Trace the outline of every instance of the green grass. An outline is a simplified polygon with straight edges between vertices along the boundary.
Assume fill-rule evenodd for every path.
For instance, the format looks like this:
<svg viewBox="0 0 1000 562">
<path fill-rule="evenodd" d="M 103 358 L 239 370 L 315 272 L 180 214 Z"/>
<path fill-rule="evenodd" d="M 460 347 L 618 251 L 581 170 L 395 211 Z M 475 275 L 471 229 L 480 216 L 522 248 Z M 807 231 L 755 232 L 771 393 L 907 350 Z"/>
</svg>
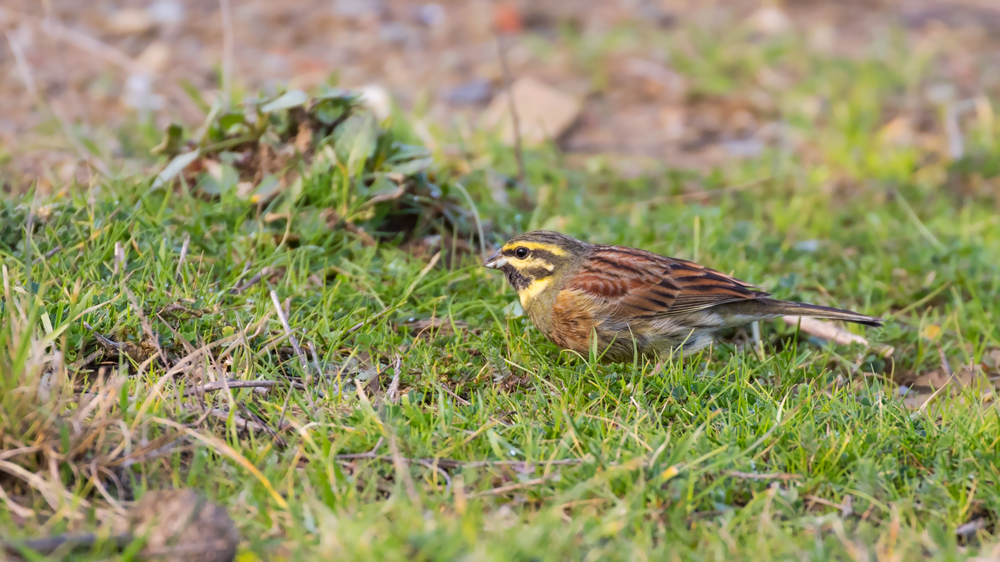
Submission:
<svg viewBox="0 0 1000 562">
<path fill-rule="evenodd" d="M 702 175 L 674 170 L 634 180 L 564 169 L 553 150 L 527 154 L 532 206 L 500 205 L 490 196 L 487 173 L 513 170 L 512 156 L 486 135 L 467 140 L 475 159 L 459 163 L 439 153 L 432 174 L 411 177 L 440 188 L 447 210 L 419 223 L 420 234 L 444 233 L 442 257 L 431 267 L 433 247 L 418 254 L 388 238 L 377 244 L 326 221 L 325 208 L 383 231 L 410 215 L 366 211 L 364 189 L 352 187 L 351 177 L 381 177 L 389 164 L 368 162 L 303 167 L 300 183 L 259 206 L 213 181 L 150 190 L 151 177 L 123 177 L 56 196 L 5 200 L 1 208 L 0 386 L 1 483 L 0 524 L 10 538 L 109 530 L 101 516 L 116 514 L 146 490 L 188 486 L 226 507 L 242 530 L 241 560 L 587 560 L 958 559 L 994 551 L 1000 539 L 1000 413 L 988 384 L 942 393 L 925 409 L 908 408 L 894 383 L 942 368 L 974 364 L 995 379 L 1000 346 L 1000 198 L 996 194 L 997 129 L 967 135 L 967 158 L 954 162 L 932 151 L 882 144 L 877 130 L 893 115 L 886 109 L 928 78 L 929 68 L 902 66 L 903 49 L 865 61 L 834 60 L 797 51 L 795 42 L 758 45 L 734 61 L 738 40 L 680 67 L 708 92 L 739 90 L 762 64 L 814 65 L 795 87 L 772 95 L 803 145 Z M 492 243 L 525 228 L 552 228 L 596 242 L 626 244 L 703 263 L 772 289 L 778 297 L 834 305 L 892 318 L 884 329 L 865 331 L 873 348 L 830 346 L 777 322 L 763 326 L 764 348 L 760 356 L 724 343 L 696 357 L 614 366 L 560 352 L 529 325 L 501 277 L 478 266 L 474 216 L 454 183 L 467 187 Z M 204 416 L 201 400 L 182 393 L 217 378 L 277 381 L 266 393 L 242 387 L 207 394 L 204 400 L 222 416 Z M 215 346 L 164 378 L 167 366 L 141 360 L 154 352 L 145 330 L 154 331 L 172 366 L 206 344 Z M 146 352 L 81 361 L 99 348 L 96 333 Z M 796 100 L 818 96 L 831 100 L 828 115 L 800 114 Z M 693 184 L 701 191 L 743 186 L 695 201 L 677 194 Z M 308 360 L 301 364 L 281 324 L 283 313 Z M 412 319 L 441 321 L 419 336 L 404 327 Z M 394 138 L 415 139 L 397 115 Z M 403 210 L 438 204 L 420 194 Z M 875 343 L 894 347 L 891 360 L 877 356 Z M 98 549 L 75 560 L 107 559 L 111 552 Z M 955 529 L 978 520 L 981 530 L 957 535 Z"/>
</svg>

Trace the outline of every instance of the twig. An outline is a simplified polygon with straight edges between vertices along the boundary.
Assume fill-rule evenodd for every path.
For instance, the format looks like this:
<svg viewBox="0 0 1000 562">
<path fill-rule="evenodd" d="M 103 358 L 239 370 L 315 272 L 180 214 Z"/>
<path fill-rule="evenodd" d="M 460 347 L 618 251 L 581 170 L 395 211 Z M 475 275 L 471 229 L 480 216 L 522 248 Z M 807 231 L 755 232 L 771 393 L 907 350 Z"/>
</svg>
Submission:
<svg viewBox="0 0 1000 562">
<path fill-rule="evenodd" d="M 347 330 L 343 337 L 347 337 L 360 329 L 366 325 L 396 310 L 405 304 L 415 289 L 417 285 L 438 262 L 441 256 L 442 252 L 438 251 L 429 261 L 406 290 L 403 296 L 397 304 L 386 308 L 380 312 L 356 324 Z"/>
<path fill-rule="evenodd" d="M 468 495 L 468 497 L 479 497 L 496 495 L 531 487 L 541 484 L 553 478 L 559 474 L 557 471 L 542 477 L 533 479 L 518 483 L 510 484 Z"/>
<path fill-rule="evenodd" d="M 270 290 L 270 295 L 280 321 L 287 336 L 299 360 L 305 375 L 311 378 L 308 361 L 307 357 L 299 345 L 297 340 L 294 335 L 286 318 L 280 302 L 274 290 Z"/>
<path fill-rule="evenodd" d="M 47 104 L 38 91 L 20 44 L 15 38 L 5 31 L 6 38 L 14 56 L 18 70 L 21 75 L 29 94 L 34 100 L 39 109 L 48 112 L 59 124 L 67 141 L 80 159 L 94 167 L 99 172 L 106 177 L 112 176 L 109 167 L 95 156 L 86 150 L 76 138 L 67 120 L 51 106 Z"/>
<path fill-rule="evenodd" d="M 399 393 L 401 369 L 401 357 L 397 354 L 395 358 L 394 369 L 394 375 L 391 381 L 388 389 L 385 395 L 385 400 L 391 404 L 396 404 L 399 400 Z"/>
<path fill-rule="evenodd" d="M 439 467 L 432 463 L 423 461 L 418 461 L 418 465 L 419 464 L 428 468 L 432 470 L 437 473 L 442 475 L 446 482 L 445 493 L 450 493 L 451 488 L 452 484 L 452 480 L 448 472 Z"/>
<path fill-rule="evenodd" d="M 117 460 L 109 464 L 109 466 L 120 466 L 127 468 L 133 465 L 152 460 L 172 453 L 177 447 L 188 439 L 186 436 L 180 438 L 172 439 L 160 446 L 152 446 L 140 451 L 136 451 L 130 456 L 124 459 Z"/>
<path fill-rule="evenodd" d="M 986 528 L 986 520 L 983 518 L 978 518 L 957 527 L 955 532 L 959 537 L 968 538 L 974 535 L 979 531 Z"/>
<path fill-rule="evenodd" d="M 114 262 L 113 275 L 117 276 L 119 272 L 124 273 L 127 266 L 124 249 L 120 241 L 116 241 L 114 247 Z"/>
<path fill-rule="evenodd" d="M 270 272 L 269 268 L 265 267 L 259 272 L 252 276 L 250 280 L 239 286 L 231 290 L 230 289 L 230 293 L 235 295 L 239 294 L 243 292 L 247 289 L 260 282 L 263 276 L 269 274 Z"/>
<path fill-rule="evenodd" d="M 195 350 L 179 360 L 154 385 L 141 405 L 135 418 L 130 426 L 130 430 L 134 430 L 144 415 L 151 405 L 156 396 L 172 378 L 179 374 L 183 373 L 185 369 L 192 365 L 195 359 L 214 348 L 226 344 L 239 338 L 242 334 L 234 334 L 205 345 Z M 261 320 L 267 320 L 266 316 Z"/>
<path fill-rule="evenodd" d="M 308 361 L 289 325 L 276 293 L 272 288 L 270 295 L 278 316 L 280 322 L 299 360 L 303 373 L 306 378 L 306 385 L 311 387 L 312 377 Z M 283 421 L 286 409 L 290 399 L 291 392 L 289 392 L 286 398 L 278 424 L 280 426 Z M 311 398 L 307 393 L 307 399 L 310 405 L 314 405 Z"/>
<path fill-rule="evenodd" d="M 223 47 L 222 70 L 222 84 L 223 106 L 228 108 L 231 100 L 232 90 L 232 80 L 234 56 L 234 38 L 230 0 L 219 0 L 219 4 L 222 22 L 222 35 Z"/>
<path fill-rule="evenodd" d="M 34 510 L 20 505 L 8 496 L 2 486 L 0 486 L 0 499 L 8 508 L 12 512 L 18 516 L 26 519 L 30 517 L 34 517 L 36 515 Z"/>
<path fill-rule="evenodd" d="M 402 305 L 397 303 L 397 305 L 389 307 L 378 313 L 369 317 L 365 320 L 359 322 L 347 330 L 344 335 L 345 337 L 354 333 L 370 323 L 394 311 Z"/>
<path fill-rule="evenodd" d="M 92 353 L 81 358 L 68 365 L 67 364 L 67 369 L 73 371 L 80 371 L 84 366 L 89 364 L 105 354 L 103 349 L 98 349 Z"/>
<path fill-rule="evenodd" d="M 24 83 L 30 97 L 36 100 L 40 99 L 33 77 L 22 49 L 20 43 L 14 39 L 9 32 L 5 31 L 5 35 L 14 57 L 16 66 Z"/>
<path fill-rule="evenodd" d="M 955 103 L 948 103 L 944 110 L 944 116 L 946 136 L 948 141 L 949 155 L 953 160 L 959 160 L 963 158 L 964 154 L 964 143 L 961 128 L 959 124 L 959 116 L 960 110 Z"/>
<path fill-rule="evenodd" d="M 523 189 L 526 177 L 523 155 L 520 122 L 512 89 L 512 82 L 503 39 L 503 34 L 497 29 L 496 36 L 498 54 L 511 116 L 514 139 L 514 150 L 517 167 L 519 185 Z"/>
<path fill-rule="evenodd" d="M 784 481 L 802 479 L 802 475 L 787 473 L 749 473 L 737 471 L 729 471 L 726 475 L 736 478 L 754 480 L 780 480 Z"/>
<path fill-rule="evenodd" d="M 91 331 L 100 344 L 108 348 L 114 349 L 120 352 L 124 350 L 124 344 L 109 339 L 98 332 L 88 323 L 85 320 L 83 323 L 84 327 Z"/>
<path fill-rule="evenodd" d="M 384 442 L 384 437 L 380 436 L 378 440 L 371 450 L 369 450 L 366 454 L 372 455 L 374 456 Z"/>
<path fill-rule="evenodd" d="M 307 345 L 312 355 L 313 365 L 315 369 L 320 381 L 324 378 L 324 373 L 319 363 L 318 356 L 315 347 L 311 341 Z M 339 388 L 338 391 L 339 394 Z"/>
<path fill-rule="evenodd" d="M 453 391 L 446 386 L 442 384 L 441 387 L 444 391 L 454 398 L 462 405 L 466 406 L 470 406 L 472 403 L 458 395 Z"/>
<path fill-rule="evenodd" d="M 896 201 L 903 209 L 923 237 L 940 252 L 945 252 L 946 250 L 942 243 L 938 240 L 928 227 L 924 224 L 899 190 L 893 189 L 890 192 L 894 197 Z"/>
<path fill-rule="evenodd" d="M 189 249 L 190 237 L 189 233 L 185 233 L 183 239 L 182 246 L 176 270 L 175 277 L 180 279 L 187 254 Z"/>
<path fill-rule="evenodd" d="M 754 351 L 760 360 L 764 360 L 764 352 L 760 329 L 760 321 L 755 321 L 751 323 L 752 345 Z"/>
<path fill-rule="evenodd" d="M 147 317 L 131 292 L 123 283 L 123 288 L 130 303 L 136 314 L 139 318 L 145 335 L 152 342 L 156 349 L 158 355 L 165 366 L 169 368 L 168 358 L 161 346 L 158 337 L 153 331 L 150 323 Z"/>
<path fill-rule="evenodd" d="M 623 203 L 616 206 L 616 210 L 621 210 L 638 205 L 650 205 L 684 201 L 701 197 L 708 197 L 740 192 L 761 184 L 771 178 L 771 176 L 766 176 L 742 183 L 720 188 L 695 192 L 691 192 L 674 195 L 656 197 L 641 201 L 630 203 Z"/>
<path fill-rule="evenodd" d="M 224 422 L 228 421 L 230 415 L 232 415 L 235 427 L 239 430 L 247 430 L 266 433 L 270 430 L 262 424 L 252 420 L 247 419 L 235 412 L 220 408 L 212 408 L 205 411 L 206 415 L 220 420 Z M 182 405 L 180 408 L 191 413 L 202 415 L 201 411 Z"/>
<path fill-rule="evenodd" d="M 397 474 L 403 481 L 407 493 L 412 503 L 419 508 L 421 505 L 421 500 L 411 476 L 407 470 L 406 460 L 402 457 L 396 444 L 395 437 L 390 431 L 388 426 L 384 425 L 388 434 L 388 444 L 390 451 L 393 464 Z"/>
<path fill-rule="evenodd" d="M 954 376 L 954 372 L 944 352 L 942 347 L 938 344 L 938 353 L 942 368 L 946 375 L 950 378 Z"/>
<path fill-rule="evenodd" d="M 289 508 L 287 501 L 277 492 L 267 477 L 239 452 L 213 435 L 203 435 L 174 421 L 158 417 L 154 417 L 150 419 L 155 423 L 167 426 L 184 433 L 210 447 L 220 454 L 228 457 L 253 475 L 266 489 L 274 502 L 285 511 Z"/>
<path fill-rule="evenodd" d="M 305 387 L 300 383 L 263 380 L 250 380 L 250 381 L 234 379 L 214 381 L 189 389 L 184 392 L 183 397 L 187 397 L 230 388 L 272 388 L 286 384 L 300 389 Z"/>
<path fill-rule="evenodd" d="M 834 502 L 817 496 L 811 495 L 804 495 L 802 498 L 808 500 L 810 504 L 819 504 L 834 508 L 840 511 L 844 510 L 844 506 L 840 504 Z"/>
<path fill-rule="evenodd" d="M 47 252 L 42 256 L 38 258 L 35 258 L 32 262 L 33 265 L 41 261 L 46 260 L 62 250 L 62 246 L 58 245 Z"/>
<path fill-rule="evenodd" d="M 937 397 L 940 393 L 950 385 L 955 376 L 952 372 L 949 379 L 939 388 L 934 391 L 920 406 L 917 410 L 910 415 L 910 419 L 914 419 L 919 415 L 926 411 L 928 407 Z M 950 366 L 946 368 L 950 370 Z"/>
<path fill-rule="evenodd" d="M 287 443 L 279 436 L 277 432 L 268 425 L 266 421 L 254 412 L 249 409 L 244 403 L 240 403 L 238 406 L 245 416 L 262 427 L 275 441 L 275 443 L 278 447 L 283 448 L 287 446 Z M 281 427 L 288 428 L 288 426 L 278 426 Z"/>
<path fill-rule="evenodd" d="M 454 182 L 453 184 L 463 195 L 470 207 L 476 224 L 479 237 L 479 243 L 481 251 L 481 258 L 486 260 L 487 254 L 485 236 L 478 210 L 472 198 L 464 186 L 459 182 Z"/>
<path fill-rule="evenodd" d="M 82 508 L 90 508 L 94 505 L 89 501 L 75 496 L 64 488 L 54 485 L 38 474 L 32 472 L 19 465 L 0 459 L 0 470 L 12 476 L 21 480 L 39 492 L 46 501 L 53 509 L 58 510 L 63 502 L 74 502 Z M 110 516 L 112 512 L 105 509 L 95 507 L 99 517 Z"/>
<path fill-rule="evenodd" d="M 50 19 L 45 19 L 41 26 L 42 30 L 51 37 L 64 41 L 96 57 L 121 68 L 132 74 L 149 74 L 151 71 L 121 50 L 100 41 L 79 31 L 56 22 Z"/>
<path fill-rule="evenodd" d="M 527 468 L 536 464 L 530 461 L 495 461 L 491 460 L 477 461 L 461 461 L 452 459 L 434 458 L 411 458 L 401 457 L 403 461 L 411 463 L 434 463 L 439 467 L 448 469 L 463 468 L 476 468 L 498 466 L 507 466 Z M 391 462 L 395 460 L 392 456 L 375 454 L 374 450 L 366 453 L 344 454 L 335 456 L 336 460 L 372 460 L 382 462 Z M 559 466 L 564 465 L 577 465 L 588 461 L 590 459 L 559 459 L 551 461 L 540 461 L 547 465 Z"/>
<path fill-rule="evenodd" d="M 19 556 L 23 550 L 33 551 L 37 555 L 48 556 L 58 551 L 69 552 L 89 550 L 98 544 L 110 544 L 117 550 L 122 550 L 135 540 L 131 534 L 125 533 L 103 538 L 93 534 L 75 535 L 64 534 L 55 536 L 26 540 L 22 542 L 0 542 L 0 546 L 12 556 Z"/>
</svg>

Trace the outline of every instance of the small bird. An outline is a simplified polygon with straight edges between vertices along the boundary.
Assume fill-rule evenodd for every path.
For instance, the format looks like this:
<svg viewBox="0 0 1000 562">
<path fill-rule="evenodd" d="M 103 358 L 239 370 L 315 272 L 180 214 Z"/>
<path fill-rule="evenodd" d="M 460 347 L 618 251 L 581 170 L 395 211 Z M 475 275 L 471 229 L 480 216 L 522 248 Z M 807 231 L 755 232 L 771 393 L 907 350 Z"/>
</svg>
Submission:
<svg viewBox="0 0 1000 562">
<path fill-rule="evenodd" d="M 636 352 L 645 357 L 668 354 L 677 350 L 692 352 L 710 345 L 715 333 L 722 329 L 787 315 L 841 320 L 876 327 L 883 325 L 880 319 L 846 310 L 804 303 L 777 300 L 752 285 L 725 274 L 691 262 L 623 246 L 590 244 L 556 232 L 539 230 L 522 234 L 511 239 L 485 261 L 484 266 L 502 271 L 519 296 L 522 306 L 535 326 L 558 347 L 587 355 L 596 336 L 597 351 L 607 360 L 617 362 L 632 360 Z"/>
</svg>

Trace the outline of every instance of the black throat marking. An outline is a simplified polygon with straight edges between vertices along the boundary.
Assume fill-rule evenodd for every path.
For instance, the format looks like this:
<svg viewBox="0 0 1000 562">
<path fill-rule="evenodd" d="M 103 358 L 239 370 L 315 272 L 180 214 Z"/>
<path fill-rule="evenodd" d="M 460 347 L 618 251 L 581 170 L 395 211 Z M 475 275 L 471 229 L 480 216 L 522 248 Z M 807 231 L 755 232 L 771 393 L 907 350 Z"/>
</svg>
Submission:
<svg viewBox="0 0 1000 562">
<path fill-rule="evenodd" d="M 508 264 L 501 268 L 511 286 L 518 292 L 528 287 L 532 281 L 527 277 L 522 274 L 515 268 L 512 265 Z"/>
</svg>

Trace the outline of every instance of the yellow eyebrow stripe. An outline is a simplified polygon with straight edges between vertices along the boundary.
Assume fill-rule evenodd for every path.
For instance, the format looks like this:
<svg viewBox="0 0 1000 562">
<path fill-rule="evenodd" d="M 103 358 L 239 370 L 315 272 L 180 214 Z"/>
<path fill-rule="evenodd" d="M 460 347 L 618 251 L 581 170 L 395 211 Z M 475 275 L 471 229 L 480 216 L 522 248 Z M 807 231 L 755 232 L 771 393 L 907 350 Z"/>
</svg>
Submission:
<svg viewBox="0 0 1000 562">
<path fill-rule="evenodd" d="M 508 250 L 520 247 L 524 247 L 530 250 L 542 250 L 550 252 L 555 255 L 560 256 L 565 255 L 565 250 L 553 244 L 525 241 L 516 242 L 510 243 L 504 246 L 504 250 Z"/>
</svg>

